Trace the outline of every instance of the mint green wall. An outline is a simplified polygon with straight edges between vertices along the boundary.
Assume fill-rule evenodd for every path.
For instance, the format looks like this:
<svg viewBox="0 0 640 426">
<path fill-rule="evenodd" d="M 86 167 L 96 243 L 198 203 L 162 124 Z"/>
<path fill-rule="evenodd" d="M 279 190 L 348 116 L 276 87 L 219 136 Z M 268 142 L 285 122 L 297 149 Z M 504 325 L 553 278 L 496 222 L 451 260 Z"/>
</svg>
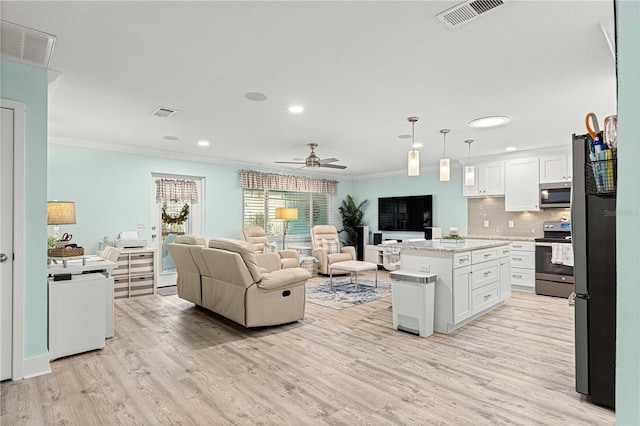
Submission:
<svg viewBox="0 0 640 426">
<path fill-rule="evenodd" d="M 466 234 L 467 226 L 467 201 L 462 195 L 462 169 L 452 169 L 450 182 L 439 182 L 439 171 L 422 172 L 416 177 L 410 177 L 405 175 L 391 176 L 358 180 L 352 180 L 353 190 L 352 195 L 357 203 L 365 199 L 370 200 L 366 209 L 364 220 L 370 227 L 370 232 L 377 232 L 378 212 L 378 197 L 413 195 L 433 195 L 433 220 L 434 226 L 443 228 L 443 233 L 448 233 L 449 228 L 457 227 L 462 235 Z M 423 237 L 424 233 L 416 232 L 385 232 L 383 238 L 416 238 Z"/>
<path fill-rule="evenodd" d="M 47 73 L 45 69 L 20 64 L 2 59 L 0 66 L 0 97 L 25 103 L 25 169 L 24 173 L 25 195 L 25 206 L 17 206 L 17 210 L 27 212 L 24 217 L 26 233 L 24 243 L 25 250 L 24 291 L 24 357 L 28 358 L 45 354 L 47 350 L 47 293 L 46 270 L 46 201 L 47 157 Z"/>
<path fill-rule="evenodd" d="M 619 120 L 618 139 L 619 143 L 618 162 L 617 242 L 617 337 L 616 408 L 616 422 L 620 425 L 640 425 L 640 287 L 639 283 L 640 271 L 640 173 L 638 167 L 640 156 L 640 46 L 640 1 L 617 1 L 618 94 L 618 112 Z"/>
<path fill-rule="evenodd" d="M 239 168 L 198 162 L 84 148 L 54 144 L 49 145 L 49 169 L 48 198 L 76 202 L 77 224 L 61 226 L 61 232 L 73 233 L 73 240 L 84 246 L 88 253 L 97 252 L 99 242 L 106 236 L 115 239 L 121 230 L 136 230 L 141 237 L 151 241 L 150 221 L 152 193 L 152 172 L 205 177 L 205 239 L 216 237 L 238 238 L 242 224 L 242 192 L 240 187 Z M 347 180 L 340 183 L 336 201 L 338 205 L 351 188 L 351 182 Z M 147 222 L 147 229 L 137 229 L 137 223 L 140 218 Z M 340 224 L 336 205 L 336 225 Z"/>
</svg>

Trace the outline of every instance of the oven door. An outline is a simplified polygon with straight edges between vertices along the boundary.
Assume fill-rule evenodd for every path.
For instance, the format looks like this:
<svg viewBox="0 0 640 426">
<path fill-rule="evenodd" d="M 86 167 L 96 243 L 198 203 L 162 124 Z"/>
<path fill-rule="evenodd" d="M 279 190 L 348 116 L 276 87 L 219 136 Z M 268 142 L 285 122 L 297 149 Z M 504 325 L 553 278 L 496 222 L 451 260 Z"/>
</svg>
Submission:
<svg viewBox="0 0 640 426">
<path fill-rule="evenodd" d="M 535 251 L 536 279 L 556 281 L 561 281 L 570 283 L 574 283 L 573 274 L 573 266 L 552 263 L 552 243 L 536 242 Z"/>
</svg>

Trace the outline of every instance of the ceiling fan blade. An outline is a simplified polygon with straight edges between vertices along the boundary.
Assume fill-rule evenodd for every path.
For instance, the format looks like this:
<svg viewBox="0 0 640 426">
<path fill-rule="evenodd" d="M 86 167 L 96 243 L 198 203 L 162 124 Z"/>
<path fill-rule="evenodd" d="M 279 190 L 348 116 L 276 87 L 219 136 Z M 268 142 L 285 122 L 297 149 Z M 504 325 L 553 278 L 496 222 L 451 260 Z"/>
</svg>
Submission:
<svg viewBox="0 0 640 426">
<path fill-rule="evenodd" d="M 281 161 L 277 161 L 274 163 L 285 164 L 307 164 L 304 162 L 293 162 Z"/>
<path fill-rule="evenodd" d="M 329 158 L 325 159 L 320 159 L 320 164 L 324 164 L 331 163 L 339 161 L 338 159 L 334 158 Z"/>
<path fill-rule="evenodd" d="M 330 164 L 320 164 L 319 168 L 320 167 L 330 168 L 341 169 L 345 169 L 348 167 L 346 166 Z"/>
</svg>

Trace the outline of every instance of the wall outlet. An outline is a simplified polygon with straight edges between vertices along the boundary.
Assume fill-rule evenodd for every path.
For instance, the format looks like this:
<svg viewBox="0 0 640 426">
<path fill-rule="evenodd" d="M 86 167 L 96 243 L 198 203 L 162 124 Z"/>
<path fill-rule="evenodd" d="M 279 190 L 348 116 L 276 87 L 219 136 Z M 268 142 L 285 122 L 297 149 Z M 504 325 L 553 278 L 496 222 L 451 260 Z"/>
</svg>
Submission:
<svg viewBox="0 0 640 426">
<path fill-rule="evenodd" d="M 489 228 L 489 220 L 484 220 L 483 226 L 485 227 L 483 228 Z"/>
<path fill-rule="evenodd" d="M 510 220 L 508 222 L 508 227 L 510 228 L 514 228 L 515 224 L 514 226 L 514 221 Z"/>
<path fill-rule="evenodd" d="M 137 228 L 146 228 L 146 221 L 144 220 L 138 220 L 137 223 Z"/>
<path fill-rule="evenodd" d="M 430 265 L 426 264 L 426 265 L 424 264 L 419 266 L 419 271 L 422 272 L 430 272 Z"/>
</svg>

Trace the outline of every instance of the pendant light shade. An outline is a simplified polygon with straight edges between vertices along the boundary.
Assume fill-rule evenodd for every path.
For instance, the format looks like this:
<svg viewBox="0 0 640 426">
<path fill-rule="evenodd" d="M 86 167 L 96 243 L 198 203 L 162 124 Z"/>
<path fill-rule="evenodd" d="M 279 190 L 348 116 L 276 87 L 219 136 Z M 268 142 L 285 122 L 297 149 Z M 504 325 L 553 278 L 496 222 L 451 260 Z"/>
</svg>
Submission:
<svg viewBox="0 0 640 426">
<path fill-rule="evenodd" d="M 471 165 L 467 165 L 466 167 L 465 165 L 465 171 L 464 178 L 465 186 L 474 186 L 475 184 L 475 166 Z M 469 140 L 464 140 L 466 141 L 464 142 L 468 144 L 469 152 L 469 161 L 470 159 L 470 149 L 471 143 L 473 143 L 472 139 Z"/>
<path fill-rule="evenodd" d="M 440 181 L 450 181 L 450 160 L 446 156 L 446 135 L 451 131 L 448 129 L 443 129 L 439 132 L 443 134 L 443 157 L 439 163 Z"/>
<path fill-rule="evenodd" d="M 420 167 L 419 160 L 419 151 L 415 150 L 415 137 L 414 139 L 415 134 L 414 130 L 415 122 L 418 121 L 418 117 L 408 117 L 408 121 L 412 124 L 412 149 L 408 153 L 408 176 L 419 176 L 419 171 Z"/>
</svg>

